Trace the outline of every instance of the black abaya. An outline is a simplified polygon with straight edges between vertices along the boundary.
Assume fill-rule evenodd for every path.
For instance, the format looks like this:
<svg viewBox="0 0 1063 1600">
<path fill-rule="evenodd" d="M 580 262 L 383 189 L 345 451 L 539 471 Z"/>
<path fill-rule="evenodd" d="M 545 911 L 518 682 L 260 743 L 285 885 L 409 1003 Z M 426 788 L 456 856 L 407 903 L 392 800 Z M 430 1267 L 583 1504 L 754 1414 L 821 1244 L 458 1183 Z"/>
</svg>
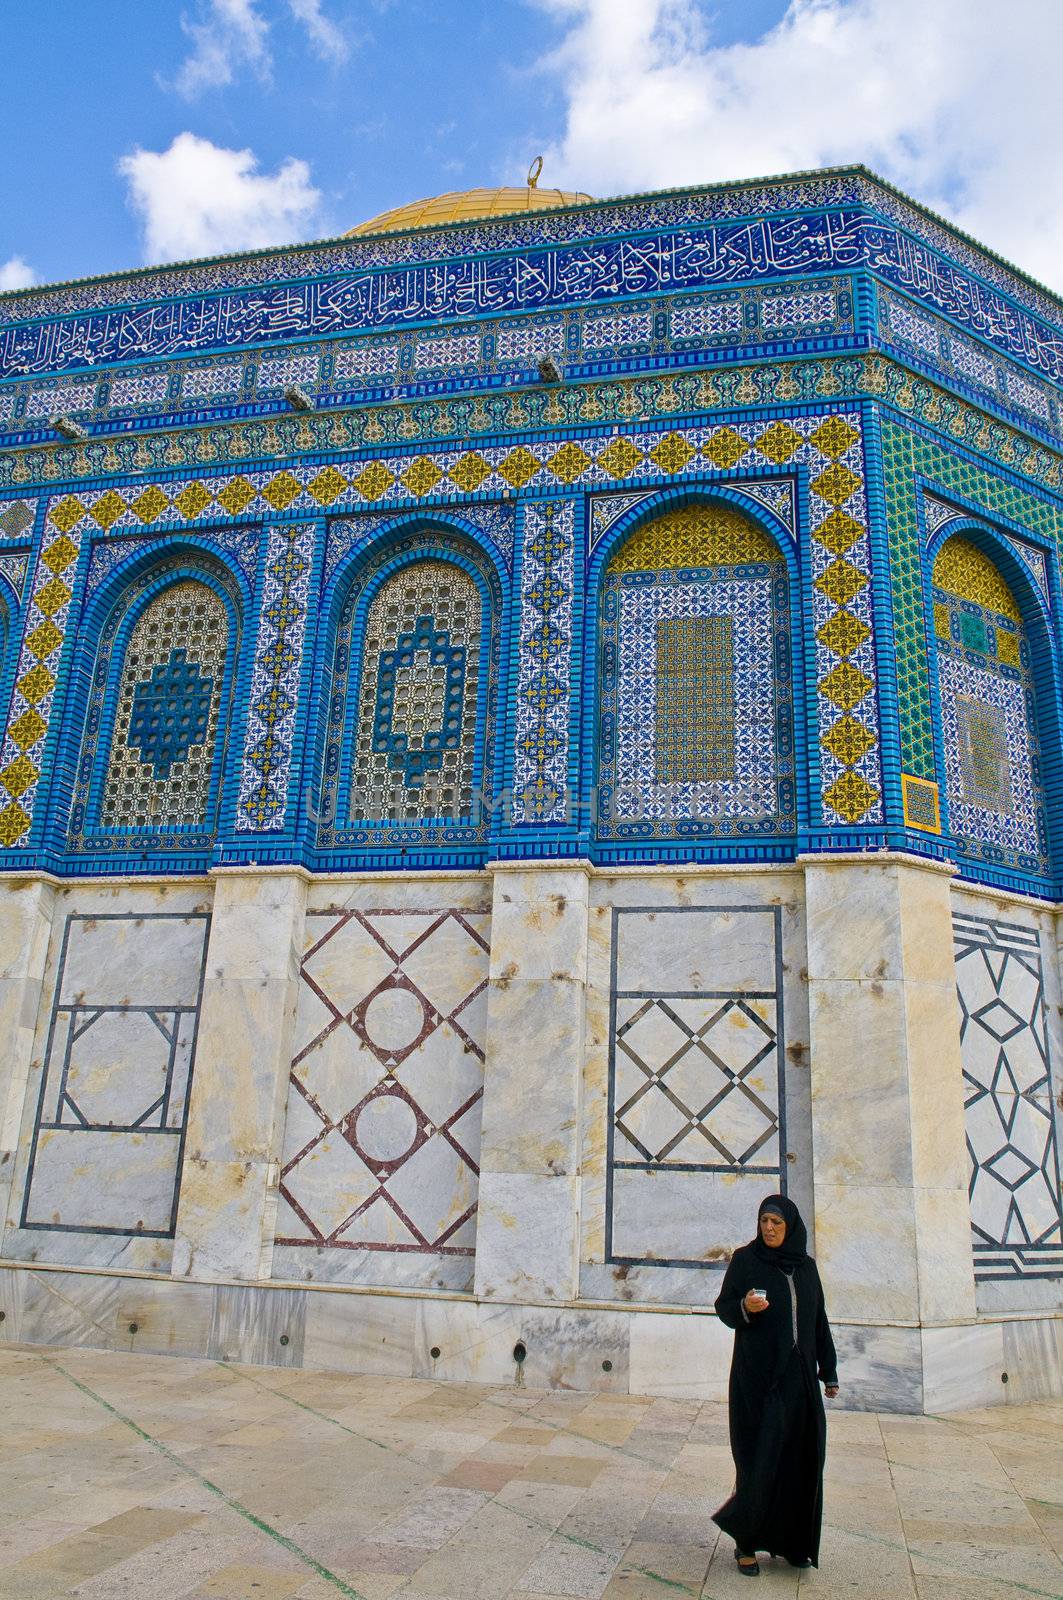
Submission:
<svg viewBox="0 0 1063 1600">
<path fill-rule="evenodd" d="M 793 1202 L 785 1201 L 788 1226 L 784 1249 L 774 1252 L 758 1240 L 735 1251 L 714 1309 L 724 1323 L 736 1330 L 729 1389 L 730 1442 L 736 1468 L 736 1490 L 713 1518 L 743 1552 L 770 1551 L 796 1564 L 818 1563 L 826 1425 L 818 1379 L 827 1385 L 837 1384 L 836 1357 L 815 1262 L 804 1251 L 804 1228 Z M 741 1301 L 752 1287 L 765 1290 L 770 1305 L 764 1312 L 744 1313 Z M 796 1344 L 794 1337 L 794 1295 L 796 1299 Z"/>
</svg>

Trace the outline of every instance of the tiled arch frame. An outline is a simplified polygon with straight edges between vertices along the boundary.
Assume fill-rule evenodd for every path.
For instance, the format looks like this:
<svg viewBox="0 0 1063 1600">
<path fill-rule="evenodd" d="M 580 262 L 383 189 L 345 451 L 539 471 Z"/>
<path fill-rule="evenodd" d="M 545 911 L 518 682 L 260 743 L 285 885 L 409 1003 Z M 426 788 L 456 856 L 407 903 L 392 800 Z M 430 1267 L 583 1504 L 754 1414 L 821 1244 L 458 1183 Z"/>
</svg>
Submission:
<svg viewBox="0 0 1063 1600">
<path fill-rule="evenodd" d="M 423 511 L 398 517 L 382 527 L 376 522 L 373 537 L 338 564 L 322 595 L 312 696 L 310 814 L 306 820 L 313 864 L 333 870 L 356 870 L 368 864 L 381 869 L 483 865 L 500 813 L 494 795 L 501 767 L 505 696 L 503 649 L 510 609 L 506 564 L 490 537 L 457 514 Z M 480 673 L 477 691 L 474 786 L 486 802 L 472 822 L 376 823 L 346 817 L 344 798 L 351 785 L 351 755 L 362 685 L 362 658 L 368 609 L 384 585 L 403 569 L 425 561 L 450 562 L 473 579 L 481 598 Z"/>
<path fill-rule="evenodd" d="M 954 850 L 962 878 L 1052 898 L 1058 897 L 1060 866 L 1063 854 L 1063 677 L 1048 604 L 1028 566 L 1017 555 L 1010 539 L 986 520 L 963 511 L 939 524 L 924 545 L 922 575 L 923 600 L 942 836 L 950 839 L 939 665 L 933 614 L 933 570 L 938 553 L 948 540 L 957 536 L 973 544 L 995 565 L 1015 597 L 1029 645 L 1051 873 L 1042 877 L 990 864 Z"/>
<path fill-rule="evenodd" d="M 67 867 L 82 871 L 121 868 L 122 860 L 134 857 L 139 867 L 147 857 L 165 862 L 166 870 L 201 871 L 210 866 L 217 841 L 231 826 L 235 758 L 241 742 L 234 722 L 243 716 L 236 690 L 241 675 L 246 623 L 252 597 L 246 578 L 207 537 L 170 537 L 139 546 L 127 563 L 117 566 L 86 603 L 77 625 L 77 642 L 70 666 L 47 813 L 51 819 L 50 847 Z M 205 825 L 202 829 L 166 828 L 106 829 L 93 822 L 108 764 L 115 713 L 115 701 L 131 632 L 152 602 L 176 584 L 186 581 L 200 582 L 213 591 L 225 607 L 228 629 L 225 671 L 219 698 L 218 734 L 212 759 Z"/>
<path fill-rule="evenodd" d="M 793 532 L 764 505 L 725 483 L 677 485 L 640 500 L 613 523 L 595 548 L 586 570 L 587 624 L 584 630 L 582 760 L 585 784 L 597 791 L 599 764 L 600 628 L 606 573 L 614 555 L 635 532 L 668 512 L 700 504 L 727 507 L 744 515 L 777 546 L 786 569 L 790 631 L 794 763 L 797 825 L 794 833 L 763 841 L 692 838 L 629 844 L 595 840 L 592 820 L 592 854 L 601 861 L 620 860 L 636 854 L 640 860 L 768 860 L 791 859 L 797 854 L 800 836 L 809 828 L 810 765 L 805 754 L 809 732 L 816 727 L 815 687 L 805 666 L 813 646 L 804 614 L 800 557 Z"/>
</svg>

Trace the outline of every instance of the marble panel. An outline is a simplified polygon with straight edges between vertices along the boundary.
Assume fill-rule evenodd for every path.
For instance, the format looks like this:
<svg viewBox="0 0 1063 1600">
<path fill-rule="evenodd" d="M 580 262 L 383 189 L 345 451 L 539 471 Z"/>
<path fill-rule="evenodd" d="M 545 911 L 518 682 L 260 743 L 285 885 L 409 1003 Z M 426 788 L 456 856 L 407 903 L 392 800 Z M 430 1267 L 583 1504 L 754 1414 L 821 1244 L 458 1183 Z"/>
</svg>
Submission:
<svg viewBox="0 0 1063 1600">
<path fill-rule="evenodd" d="M 918 1258 L 920 1318 L 928 1322 L 974 1316 L 976 1307 L 967 1193 L 964 1187 L 918 1188 L 913 1191 L 913 1200 Z"/>
<path fill-rule="evenodd" d="M 21 1270 L 0 1268 L 0 1342 L 17 1342 L 21 1341 L 22 1314 L 25 1280 L 25 1275 Z"/>
<path fill-rule="evenodd" d="M 413 1298 L 393 1295 L 307 1292 L 303 1340 L 303 1363 L 306 1367 L 404 1378 L 413 1374 L 414 1329 L 421 1302 Z"/>
<path fill-rule="evenodd" d="M 543 867 L 533 870 L 497 872 L 492 927 L 490 973 L 491 979 L 547 980 L 561 978 L 582 983 L 586 976 L 588 880 L 584 869 Z"/>
<path fill-rule="evenodd" d="M 305 1291 L 276 1288 L 258 1288 L 220 1284 L 215 1287 L 212 1319 L 207 1349 L 210 1359 L 276 1366 L 302 1366 L 306 1295 Z"/>
<path fill-rule="evenodd" d="M 989 1315 L 999 1312 L 1063 1312 L 1063 1276 L 1055 1275 L 1042 1277 L 1022 1277 L 981 1278 L 976 1281 L 976 1304 L 979 1315 Z"/>
<path fill-rule="evenodd" d="M 570 1174 L 578 1170 L 578 1069 L 582 1051 L 584 1012 L 584 986 L 564 979 L 530 980 L 513 978 L 492 982 L 489 990 L 487 1020 L 491 1064 L 507 1060 L 507 1067 L 498 1069 L 485 1094 L 481 1163 L 483 1171 Z"/>
<path fill-rule="evenodd" d="M 904 975 L 901 908 L 897 885 L 897 868 L 889 863 L 866 864 L 847 862 L 835 866 L 817 863 L 806 870 L 806 909 L 808 933 L 807 968 L 811 980 L 900 980 Z"/>
<path fill-rule="evenodd" d="M 703 991 L 773 992 L 776 987 L 776 958 L 774 924 L 770 909 L 758 906 L 749 908 L 684 907 L 626 911 L 618 917 L 615 982 L 617 990 L 668 993 Z"/>
<path fill-rule="evenodd" d="M 840 1395 L 839 1403 L 847 1410 L 916 1413 L 922 1409 L 922 1366 L 920 1333 L 917 1328 L 860 1325 L 831 1321 L 838 1360 Z M 836 1299 L 827 1291 L 828 1314 L 837 1313 Z"/>
<path fill-rule="evenodd" d="M 701 1269 L 688 1266 L 672 1267 L 653 1261 L 646 1264 L 612 1263 L 583 1263 L 580 1268 L 579 1291 L 581 1299 L 587 1301 L 615 1301 L 621 1304 L 637 1306 L 687 1306 L 701 1310 L 711 1308 L 719 1292 L 726 1263 L 721 1260 L 718 1264 Z"/>
<path fill-rule="evenodd" d="M 915 1184 L 931 1187 L 951 1187 L 966 1193 L 969 1172 L 964 1124 L 964 1085 L 959 1042 L 959 1021 L 954 978 L 945 984 L 908 978 L 904 992 L 909 1070 L 908 1074 L 911 1126 L 912 1170 Z"/>
<path fill-rule="evenodd" d="M 772 1178 L 756 1173 L 673 1170 L 663 1166 L 650 1170 L 633 1170 L 615 1166 L 612 1176 L 612 1261 L 696 1265 L 726 1262 L 737 1245 L 746 1242 L 753 1235 L 758 1202 L 775 1187 Z M 703 1294 L 711 1300 L 719 1289 Z"/>
<path fill-rule="evenodd" d="M 521 1387 L 627 1391 L 629 1382 L 628 1351 L 629 1318 L 625 1314 L 603 1311 L 439 1300 L 418 1302 L 414 1360 L 414 1375 L 447 1381 L 488 1382 Z M 525 1345 L 524 1359 L 518 1361 L 515 1352 L 518 1343 Z"/>
<path fill-rule="evenodd" d="M 816 1182 L 886 1184 L 909 1187 L 912 1181 L 904 986 L 896 981 L 818 981 L 809 984 L 809 1012 L 812 1047 L 812 1100 Z"/>
<path fill-rule="evenodd" d="M 659 1396 L 671 1399 L 691 1399 L 721 1403 L 726 1402 L 734 1333 L 714 1315 L 639 1312 L 630 1317 L 630 1389 L 632 1393 Z"/>
<path fill-rule="evenodd" d="M 176 1229 L 175 1272 L 210 1278 L 269 1276 L 285 1094 L 292 1048 L 307 882 L 302 871 L 251 872 L 231 870 L 217 874 L 200 1023 L 200 1042 L 187 1129 L 187 1149 Z"/>
<path fill-rule="evenodd" d="M 280 1281 L 435 1291 L 471 1292 L 474 1278 L 474 1257 L 472 1253 L 445 1255 L 421 1250 L 382 1252 L 378 1249 L 343 1249 L 288 1245 L 274 1242 L 271 1277 Z M 284 1225 L 284 1201 L 278 1209 L 278 1228 Z"/>
<path fill-rule="evenodd" d="M 116 1347 L 159 1354 L 202 1357 L 207 1352 L 214 1313 L 215 1291 L 213 1286 L 198 1283 L 172 1282 L 132 1277 L 118 1280 L 114 1320 Z"/>
<path fill-rule="evenodd" d="M 919 1313 L 919 1270 L 915 1219 L 911 1191 L 897 1185 L 845 1184 L 816 1180 L 817 1259 L 831 1311 L 837 1317 L 917 1321 Z"/>
<path fill-rule="evenodd" d="M 79 1229 L 102 1232 L 169 1234 L 172 1230 L 180 1146 L 179 1138 L 163 1132 L 130 1134 L 99 1129 L 51 1129 L 40 1133 L 22 1225 Z"/>
<path fill-rule="evenodd" d="M 381 908 L 393 911 L 433 911 L 443 902 L 457 910 L 490 914 L 492 900 L 492 876 L 486 872 L 467 874 L 449 871 L 438 874 L 427 872 L 403 876 L 362 874 L 341 879 L 316 876 L 308 887 L 308 913 L 337 915 L 346 911 L 372 912 Z"/>
<path fill-rule="evenodd" d="M 1003 1324 L 1004 1369 L 1010 1374 L 1005 1397 L 1008 1404 L 1025 1404 L 1036 1400 L 1063 1397 L 1063 1317 L 1057 1316 L 1052 1318 L 1007 1320 Z"/>
<path fill-rule="evenodd" d="M 202 970 L 204 927 L 202 919 L 166 912 L 138 914 L 131 912 L 94 916 L 84 915 L 69 919 L 63 971 L 63 999 L 99 1007 L 150 1003 L 160 1009 L 197 1006 Z"/>
<path fill-rule="evenodd" d="M 122 1280 L 104 1275 L 47 1271 L 24 1274 L 21 1337 L 24 1342 L 34 1344 L 113 1348 L 116 1340 L 119 1297 Z"/>
<path fill-rule="evenodd" d="M 466 1288 L 472 1275 L 487 1005 L 487 918 L 484 913 L 438 906 L 390 907 L 311 913 L 307 918 L 282 1158 L 274 1275 L 331 1281 Z"/>
<path fill-rule="evenodd" d="M 923 1407 L 927 1413 L 967 1409 L 1000 1403 L 1003 1396 L 1001 1373 L 1005 1369 L 1003 1328 L 998 1323 L 991 1324 L 922 1328 Z"/>
<path fill-rule="evenodd" d="M 276 1176 L 275 1162 L 205 1160 L 200 1156 L 185 1154 L 177 1228 L 173 1246 L 172 1269 L 175 1276 L 214 1279 L 267 1277 L 269 1257 L 264 1226 L 266 1189 Z"/>
<path fill-rule="evenodd" d="M 16 1168 L 19 1136 L 26 1108 L 36 1027 L 42 1005 L 56 896 L 53 886 L 31 879 L 5 879 L 0 882 L 0 1039 L 5 1043 L 0 1058 L 0 1231 L 7 1217 Z"/>
<path fill-rule="evenodd" d="M 578 1245 L 578 1179 L 535 1173 L 483 1172 L 480 1185 L 475 1286 L 477 1294 L 490 1299 L 569 1299 L 574 1296 L 577 1282 L 576 1262 Z"/>
</svg>

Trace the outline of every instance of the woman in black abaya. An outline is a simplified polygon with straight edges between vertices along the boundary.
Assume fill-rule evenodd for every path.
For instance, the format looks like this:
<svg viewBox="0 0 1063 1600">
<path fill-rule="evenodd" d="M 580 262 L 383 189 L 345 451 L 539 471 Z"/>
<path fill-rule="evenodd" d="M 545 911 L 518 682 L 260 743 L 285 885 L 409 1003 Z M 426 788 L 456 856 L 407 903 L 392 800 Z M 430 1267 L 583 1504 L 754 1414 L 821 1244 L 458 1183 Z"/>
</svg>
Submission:
<svg viewBox="0 0 1063 1600">
<path fill-rule="evenodd" d="M 815 1261 L 807 1253 L 807 1231 L 796 1206 L 786 1196 L 772 1195 L 759 1208 L 757 1238 L 735 1251 L 714 1307 L 723 1322 L 736 1330 L 729 1389 L 729 1432 L 736 1469 L 736 1492 L 715 1514 L 714 1521 L 735 1540 L 735 1557 L 744 1576 L 758 1574 L 757 1550 L 784 1556 L 793 1567 L 818 1566 L 826 1427 L 818 1380 L 832 1399 L 838 1392 L 836 1356 Z"/>
</svg>

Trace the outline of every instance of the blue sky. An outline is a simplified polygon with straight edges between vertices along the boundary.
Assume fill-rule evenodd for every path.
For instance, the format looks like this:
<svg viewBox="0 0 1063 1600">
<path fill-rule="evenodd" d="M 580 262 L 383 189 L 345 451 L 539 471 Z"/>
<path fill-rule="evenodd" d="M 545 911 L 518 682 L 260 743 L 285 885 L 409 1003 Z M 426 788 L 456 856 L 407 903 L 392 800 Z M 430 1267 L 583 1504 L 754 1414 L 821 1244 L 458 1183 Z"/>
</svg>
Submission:
<svg viewBox="0 0 1063 1600">
<path fill-rule="evenodd" d="M 450 188 L 521 180 L 533 155 L 546 154 L 544 180 L 603 195 L 863 160 L 1043 278 L 1061 278 L 1063 208 L 1057 155 L 1063 124 L 1051 63 L 1063 44 L 1061 0 L 1009 0 L 1005 30 L 1000 0 L 436 0 L 56 0 L 44 8 L 9 0 L 4 8 L 5 106 L 10 152 L 0 192 L 0 287 L 70 278 L 157 261 L 333 234 L 393 204 Z"/>
</svg>

